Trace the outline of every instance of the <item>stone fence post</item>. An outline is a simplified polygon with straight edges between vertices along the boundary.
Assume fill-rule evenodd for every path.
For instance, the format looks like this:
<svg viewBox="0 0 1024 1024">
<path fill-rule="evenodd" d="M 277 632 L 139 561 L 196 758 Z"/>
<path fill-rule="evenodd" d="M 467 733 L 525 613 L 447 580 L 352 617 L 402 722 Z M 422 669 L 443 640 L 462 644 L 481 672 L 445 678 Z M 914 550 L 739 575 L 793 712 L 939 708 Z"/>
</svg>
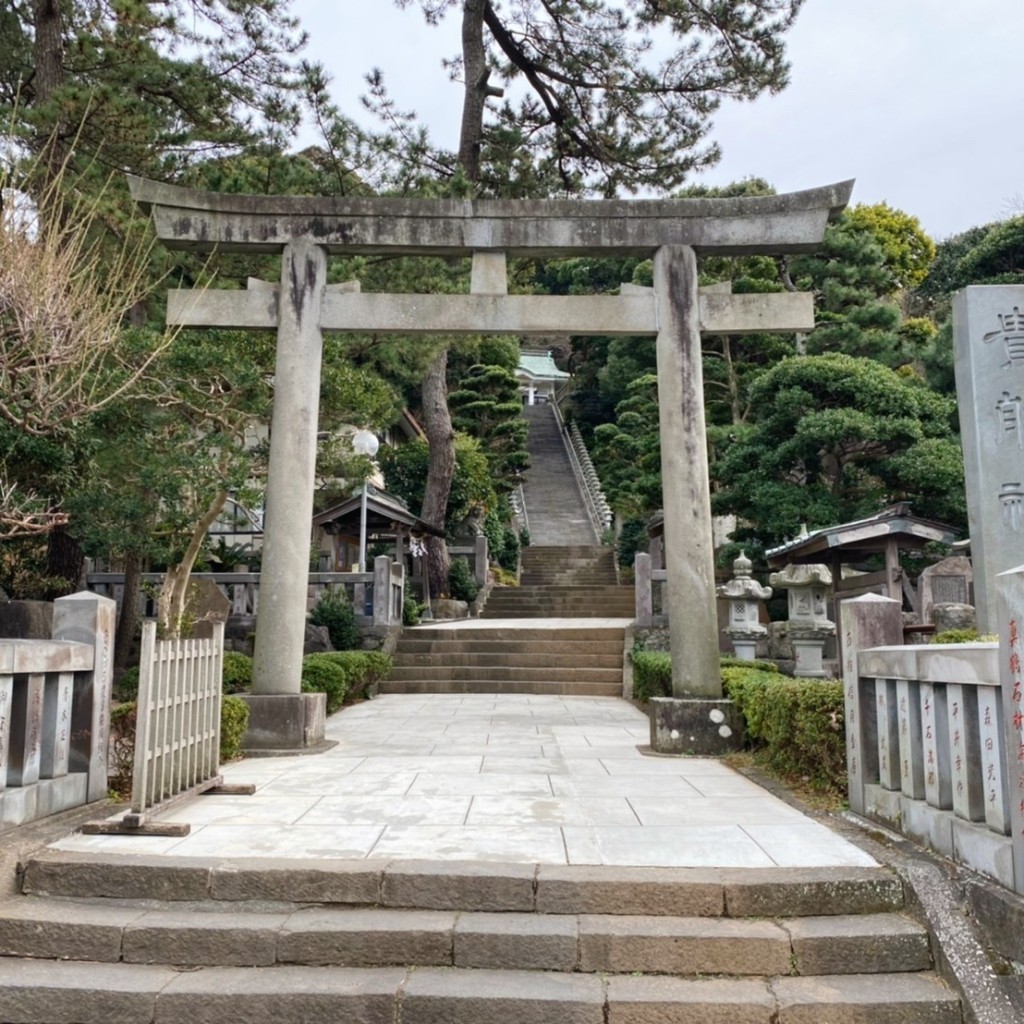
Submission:
<svg viewBox="0 0 1024 1024">
<path fill-rule="evenodd" d="M 487 586 L 488 578 L 488 541 L 486 536 L 481 534 L 475 538 L 475 580 L 479 587 Z"/>
<path fill-rule="evenodd" d="M 864 784 L 878 782 L 879 776 L 878 718 L 884 720 L 896 714 L 895 703 L 890 708 L 886 694 L 870 686 L 861 686 L 858 663 L 858 652 L 874 647 L 899 645 L 902 641 L 901 601 L 875 594 L 866 594 L 840 603 L 841 649 L 849 799 L 850 809 L 861 814 L 865 812 Z"/>
<path fill-rule="evenodd" d="M 1006 752 L 1006 775 L 1009 791 L 1010 829 L 1013 860 L 1014 886 L 1017 893 L 1024 894 L 1024 662 L 1024 635 L 1024 564 L 996 576 L 1000 671 Z"/>
<path fill-rule="evenodd" d="M 113 658 L 116 605 L 114 600 L 86 592 L 82 592 L 57 599 L 54 603 L 52 636 L 54 640 L 71 641 L 92 645 L 95 651 L 93 670 L 84 685 L 76 685 L 72 697 L 69 771 L 88 772 L 87 798 L 90 802 L 106 798 L 108 791 L 107 762 L 112 686 Z"/>
<path fill-rule="evenodd" d="M 642 552 L 636 552 L 634 562 L 635 616 L 635 623 L 639 626 L 647 626 L 652 624 L 653 620 L 652 565 L 652 559 L 650 555 Z"/>
</svg>

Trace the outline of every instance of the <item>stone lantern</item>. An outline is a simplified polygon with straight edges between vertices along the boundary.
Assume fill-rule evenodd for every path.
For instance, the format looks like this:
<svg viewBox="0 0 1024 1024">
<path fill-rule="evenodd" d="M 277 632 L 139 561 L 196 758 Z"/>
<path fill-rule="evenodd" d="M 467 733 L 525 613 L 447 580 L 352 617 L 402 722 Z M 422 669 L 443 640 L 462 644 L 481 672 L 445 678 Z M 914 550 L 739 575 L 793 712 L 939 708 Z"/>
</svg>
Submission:
<svg viewBox="0 0 1024 1024">
<path fill-rule="evenodd" d="M 832 583 L 831 573 L 824 564 L 789 564 L 783 571 L 770 575 L 771 586 L 788 590 L 788 634 L 794 650 L 796 664 L 794 675 L 798 677 L 827 678 L 823 665 L 823 649 L 825 641 L 835 633 L 835 626 L 827 617 L 826 594 Z"/>
<path fill-rule="evenodd" d="M 767 628 L 760 623 L 760 601 L 770 598 L 772 594 L 772 587 L 764 587 L 751 577 L 752 562 L 742 552 L 733 564 L 734 578 L 716 589 L 719 597 L 728 599 L 730 605 L 729 624 L 723 631 L 730 637 L 736 657 L 743 660 L 756 660 L 756 642 L 767 634 Z"/>
</svg>

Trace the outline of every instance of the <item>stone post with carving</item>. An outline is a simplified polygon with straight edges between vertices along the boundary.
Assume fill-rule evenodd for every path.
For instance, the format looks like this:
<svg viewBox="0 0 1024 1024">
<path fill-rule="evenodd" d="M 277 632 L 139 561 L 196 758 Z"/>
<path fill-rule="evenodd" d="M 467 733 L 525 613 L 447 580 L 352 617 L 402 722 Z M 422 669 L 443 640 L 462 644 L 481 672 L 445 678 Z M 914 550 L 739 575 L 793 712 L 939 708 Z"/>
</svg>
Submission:
<svg viewBox="0 0 1024 1024">
<path fill-rule="evenodd" d="M 978 632 L 985 634 L 997 631 L 995 576 L 1019 564 L 1024 543 L 1024 311 L 1024 286 L 972 286 L 955 294 L 953 306 L 955 373 L 964 462 Z"/>
<path fill-rule="evenodd" d="M 723 631 L 730 637 L 736 657 L 745 660 L 755 661 L 757 642 L 767 634 L 767 629 L 760 621 L 760 602 L 771 597 L 773 588 L 763 586 L 751 577 L 752 561 L 742 552 L 733 564 L 734 578 L 727 583 L 716 588 L 719 598 L 725 598 L 730 602 L 729 624 Z"/>
<path fill-rule="evenodd" d="M 826 595 L 832 583 L 831 573 L 826 566 L 819 564 L 790 564 L 783 571 L 771 574 L 769 581 L 772 587 L 788 590 L 788 634 L 794 649 L 796 664 L 794 675 L 798 677 L 823 678 L 827 676 L 823 666 L 823 647 L 827 639 L 835 634 L 835 625 L 827 617 Z"/>
</svg>

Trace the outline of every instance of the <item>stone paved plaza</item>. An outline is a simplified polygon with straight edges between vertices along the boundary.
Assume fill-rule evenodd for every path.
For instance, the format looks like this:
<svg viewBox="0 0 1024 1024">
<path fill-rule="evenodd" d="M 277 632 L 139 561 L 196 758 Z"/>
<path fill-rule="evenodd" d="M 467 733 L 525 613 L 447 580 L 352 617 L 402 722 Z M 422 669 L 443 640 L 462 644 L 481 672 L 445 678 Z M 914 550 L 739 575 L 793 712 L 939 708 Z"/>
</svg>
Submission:
<svg viewBox="0 0 1024 1024">
<path fill-rule="evenodd" d="M 388 695 L 346 709 L 328 720 L 327 735 L 337 745 L 323 754 L 242 760 L 224 767 L 225 781 L 255 783 L 255 796 L 201 796 L 156 819 L 191 823 L 187 838 L 71 835 L 55 845 L 64 850 L 185 856 L 476 860 L 554 864 L 753 867 L 874 865 L 864 852 L 723 764 L 712 759 L 645 756 L 637 748 L 650 740 L 647 716 L 622 699 L 523 695 L 429 695 Z"/>
</svg>

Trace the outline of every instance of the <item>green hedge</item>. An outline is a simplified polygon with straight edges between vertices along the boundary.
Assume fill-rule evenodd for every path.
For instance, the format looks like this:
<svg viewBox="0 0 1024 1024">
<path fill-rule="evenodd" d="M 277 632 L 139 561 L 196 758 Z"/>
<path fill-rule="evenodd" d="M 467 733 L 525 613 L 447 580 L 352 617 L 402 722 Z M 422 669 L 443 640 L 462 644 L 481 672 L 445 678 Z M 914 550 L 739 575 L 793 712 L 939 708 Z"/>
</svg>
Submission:
<svg viewBox="0 0 1024 1024">
<path fill-rule="evenodd" d="M 842 683 L 836 680 L 798 679 L 777 672 L 728 666 L 722 672 L 724 689 L 737 706 L 743 717 L 748 740 L 755 748 L 760 748 L 765 762 L 773 769 L 783 774 L 799 776 L 817 790 L 844 792 L 846 788 L 846 757 L 844 723 L 844 699 Z"/>
<path fill-rule="evenodd" d="M 224 762 L 232 760 L 241 754 L 242 742 L 250 719 L 250 709 L 247 703 L 240 697 L 225 694 L 222 698 L 220 729 L 220 762 Z"/>
<path fill-rule="evenodd" d="M 303 659 L 302 680 L 302 689 L 308 692 L 323 692 L 327 694 L 327 713 L 331 714 L 341 707 L 347 696 L 362 696 L 368 687 L 385 677 L 391 669 L 392 660 L 389 656 L 378 651 L 345 651 L 341 652 L 325 652 L 308 655 Z"/>
<path fill-rule="evenodd" d="M 233 651 L 225 651 L 223 655 L 222 686 L 224 694 L 235 694 L 241 692 L 246 692 L 251 688 L 253 668 L 253 659 L 244 653 Z"/>
<path fill-rule="evenodd" d="M 722 676 L 724 691 L 736 704 L 743 718 L 748 743 L 760 752 L 767 765 L 780 773 L 799 776 L 815 788 L 824 791 L 844 792 L 846 788 L 846 765 L 843 688 L 839 681 L 795 678 L 781 674 L 768 662 L 744 662 L 723 658 Z M 634 698 L 645 702 L 652 696 L 671 696 L 671 656 L 666 652 L 638 651 L 633 654 Z"/>
</svg>

